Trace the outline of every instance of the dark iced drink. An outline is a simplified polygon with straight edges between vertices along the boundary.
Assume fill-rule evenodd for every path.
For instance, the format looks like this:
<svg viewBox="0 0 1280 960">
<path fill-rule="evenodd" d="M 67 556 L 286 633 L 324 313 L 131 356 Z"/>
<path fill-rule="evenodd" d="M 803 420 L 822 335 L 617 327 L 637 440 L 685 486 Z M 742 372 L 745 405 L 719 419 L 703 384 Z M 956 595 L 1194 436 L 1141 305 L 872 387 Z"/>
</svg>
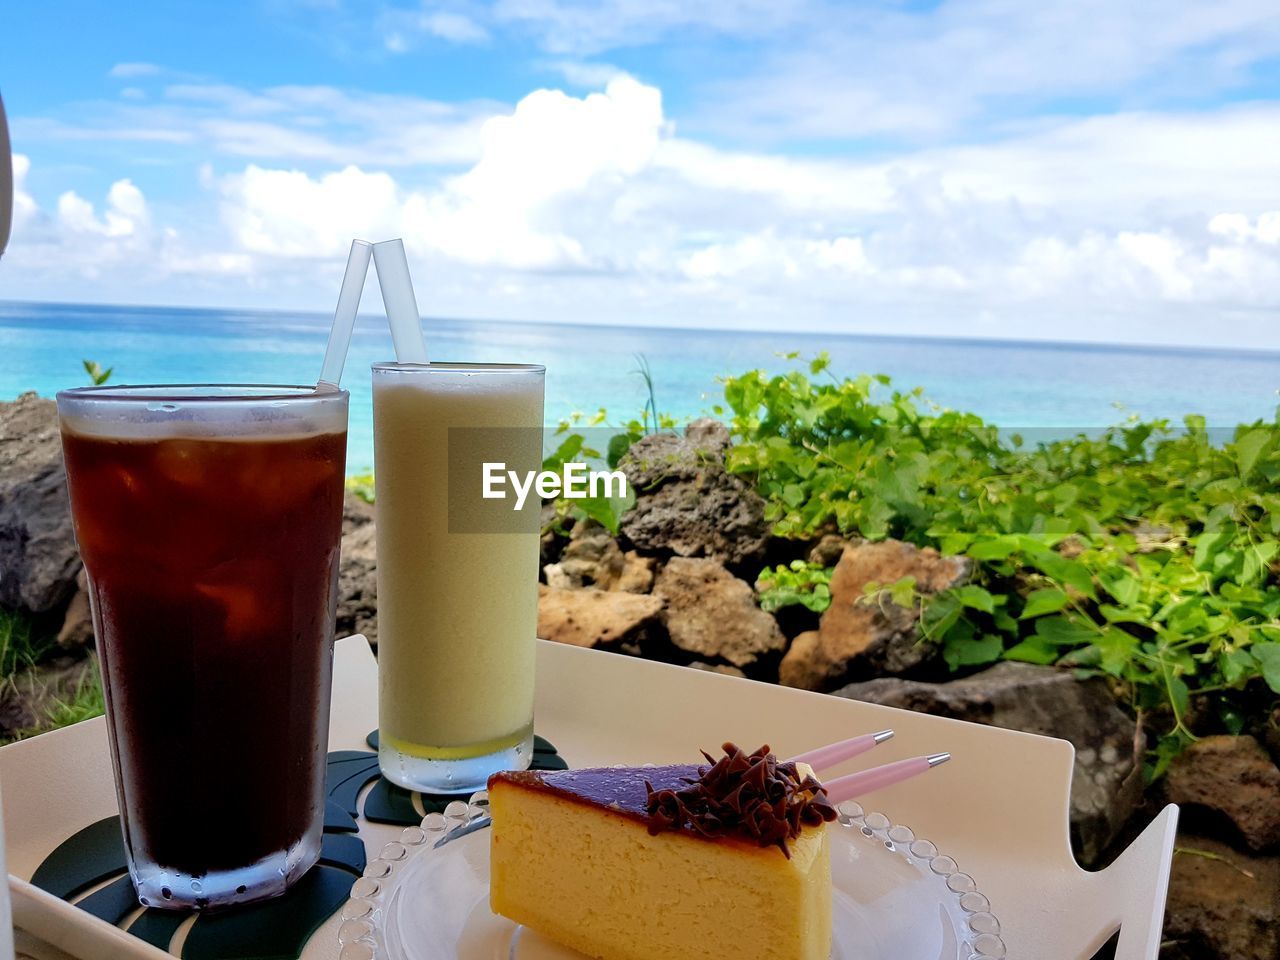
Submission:
<svg viewBox="0 0 1280 960">
<path fill-rule="evenodd" d="M 344 480 L 347 395 L 284 388 L 96 388 L 59 394 L 63 444 L 77 540 L 86 566 L 105 687 L 110 736 L 131 871 L 142 902 L 154 906 L 214 906 L 278 895 L 317 860 L 321 840 L 334 615 Z"/>
</svg>

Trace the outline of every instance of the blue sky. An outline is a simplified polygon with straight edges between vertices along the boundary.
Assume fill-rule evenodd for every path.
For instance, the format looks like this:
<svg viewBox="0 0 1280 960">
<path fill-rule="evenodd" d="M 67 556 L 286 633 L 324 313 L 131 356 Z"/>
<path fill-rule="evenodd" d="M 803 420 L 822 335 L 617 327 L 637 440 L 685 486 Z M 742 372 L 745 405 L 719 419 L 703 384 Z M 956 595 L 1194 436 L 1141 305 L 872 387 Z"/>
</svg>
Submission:
<svg viewBox="0 0 1280 960">
<path fill-rule="evenodd" d="M 0 7 L 0 88 L 10 113 L 19 193 L 13 247 L 0 266 L 0 298 L 329 309 L 350 237 L 405 236 L 426 313 L 499 318 L 1212 344 L 1280 347 L 1280 16 L 1273 2 L 1021 2 L 869 3 L 653 0 L 518 0 L 394 3 L 311 0 L 107 4 L 57 1 Z"/>
</svg>

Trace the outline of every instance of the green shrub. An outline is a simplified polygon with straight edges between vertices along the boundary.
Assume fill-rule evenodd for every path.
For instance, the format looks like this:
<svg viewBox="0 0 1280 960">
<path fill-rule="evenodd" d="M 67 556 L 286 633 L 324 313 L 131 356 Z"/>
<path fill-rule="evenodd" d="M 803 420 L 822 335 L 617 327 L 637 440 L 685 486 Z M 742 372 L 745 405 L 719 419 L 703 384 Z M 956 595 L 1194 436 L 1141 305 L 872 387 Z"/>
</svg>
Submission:
<svg viewBox="0 0 1280 960">
<path fill-rule="evenodd" d="M 760 607 L 769 613 L 790 605 L 800 605 L 815 613 L 823 613 L 831 604 L 830 582 L 833 569 L 814 563 L 808 563 L 802 560 L 795 560 L 790 563 L 762 571 L 756 582 Z"/>
<path fill-rule="evenodd" d="M 375 500 L 374 488 L 374 477 L 372 473 L 359 474 L 346 477 L 346 490 L 371 505 Z"/>
<path fill-rule="evenodd" d="M 916 392 L 892 391 L 888 377 L 832 378 L 823 355 L 802 369 L 772 377 L 758 370 L 725 380 L 725 397 L 736 444 L 728 455 L 729 470 L 752 478 L 767 502 L 767 517 L 783 536 L 808 537 L 830 530 L 876 539 L 894 537 L 974 560 L 974 582 L 932 598 L 920 597 L 909 584 L 892 585 L 899 601 L 920 605 L 924 637 L 941 645 L 948 665 L 957 670 L 1007 658 L 1056 665 L 1110 678 L 1138 712 L 1163 724 L 1149 774 L 1158 775 L 1172 756 L 1201 732 L 1237 732 L 1266 723 L 1280 689 L 1280 419 L 1239 426 L 1225 444 L 1212 443 L 1202 417 L 1189 416 L 1178 430 L 1165 421 L 1131 421 L 1091 436 L 1080 435 L 1028 447 L 972 414 L 932 407 Z"/>
</svg>

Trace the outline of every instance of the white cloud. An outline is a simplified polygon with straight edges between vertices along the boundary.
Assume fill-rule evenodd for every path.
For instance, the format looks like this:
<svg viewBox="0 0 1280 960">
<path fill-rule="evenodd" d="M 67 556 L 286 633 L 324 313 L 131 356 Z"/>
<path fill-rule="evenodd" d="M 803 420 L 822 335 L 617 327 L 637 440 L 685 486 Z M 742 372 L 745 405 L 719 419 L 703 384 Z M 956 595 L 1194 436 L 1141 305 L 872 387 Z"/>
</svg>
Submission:
<svg viewBox="0 0 1280 960">
<path fill-rule="evenodd" d="M 13 208 L 12 235 L 17 237 L 36 214 L 37 208 L 34 200 L 24 189 L 24 181 L 30 170 L 30 160 L 25 154 L 11 154 L 13 177 Z"/>
<path fill-rule="evenodd" d="M 397 230 L 399 197 L 395 181 L 385 173 L 368 174 L 353 166 L 315 179 L 299 171 L 269 170 L 251 164 L 242 174 L 226 177 L 222 183 L 224 219 L 238 245 L 247 252 L 289 257 L 333 257 L 345 251 L 352 237 L 382 237 Z"/>
<path fill-rule="evenodd" d="M 385 49 L 398 54 L 409 52 L 421 36 L 461 45 L 474 45 L 487 43 L 490 39 L 490 32 L 472 16 L 455 10 L 437 8 L 435 4 L 424 2 L 419 8 L 410 10 L 392 9 L 384 12 L 377 20 Z"/>
<path fill-rule="evenodd" d="M 153 63 L 141 62 L 122 62 L 114 65 L 107 74 L 114 78 L 132 78 L 157 75 L 163 72 L 163 68 Z"/>
<path fill-rule="evenodd" d="M 287 85 L 256 90 L 220 83 L 186 82 L 164 86 L 161 98 L 146 102 L 108 102 L 96 105 L 91 115 L 78 124 L 58 119 L 14 117 L 13 136 L 24 143 L 82 141 L 185 145 L 206 155 L 340 166 L 352 164 L 400 167 L 426 164 L 454 167 L 474 161 L 480 151 L 479 132 L 484 121 L 508 108 L 485 100 L 450 103 L 410 96 L 353 93 L 319 85 Z"/>
<path fill-rule="evenodd" d="M 107 238 L 135 238 L 145 233 L 150 228 L 150 213 L 144 196 L 129 179 L 114 182 L 107 193 L 107 203 L 102 218 L 98 218 L 92 203 L 72 191 L 65 192 L 58 199 L 57 212 L 59 225 L 69 234 L 89 234 Z"/>
<path fill-rule="evenodd" d="M 1022 309 L 1053 302 L 1054 309 L 1153 311 L 1163 304 L 1200 303 L 1250 309 L 1280 305 L 1280 216 L 1257 207 L 1273 174 L 1268 159 L 1280 152 L 1275 111 L 1268 107 L 1173 117 L 1128 116 L 1080 121 L 988 146 L 917 152 L 891 162 L 864 163 L 731 153 L 674 136 L 656 89 L 621 76 L 603 92 L 579 98 L 548 90 L 531 93 L 510 113 L 483 124 L 480 157 L 468 171 L 434 186 L 407 187 L 380 173 L 353 168 L 322 177 L 253 168 L 224 182 L 224 210 L 246 248 L 269 253 L 336 257 L 361 230 L 404 236 L 416 256 L 509 276 L 554 271 L 562 290 L 612 281 L 633 296 L 632 310 L 674 294 L 739 317 L 806 313 L 819 325 L 843 301 L 945 314 L 958 301 Z M 486 312 L 510 313 L 516 302 L 500 300 Z M 528 296 L 529 279 L 511 297 Z M 1225 206 L 1250 213 L 1218 214 Z"/>
<path fill-rule="evenodd" d="M 714 3 L 683 2 L 679 0 L 495 0 L 489 11 L 494 22 L 523 28 L 534 34 L 544 48 L 553 53 L 592 54 L 605 50 L 646 45 L 681 32 L 698 31 L 747 38 L 771 37 L 804 20 L 821 5 L 805 0 L 778 3 L 774 0 L 720 0 Z"/>
<path fill-rule="evenodd" d="M 196 172 L 220 214 L 221 233 L 187 235 L 162 222 L 132 180 L 117 181 L 98 210 L 79 194 L 65 194 L 48 217 L 29 203 L 14 247 L 45 243 L 44 277 L 54 262 L 86 274 L 108 264 L 137 264 L 130 280 L 160 285 L 183 276 L 181 291 L 217 289 L 224 301 L 237 290 L 257 304 L 310 291 L 309 307 L 326 308 L 351 237 L 404 237 L 426 291 L 422 308 L 438 313 L 614 322 L 738 324 L 790 329 L 813 328 L 1171 340 L 1194 338 L 1262 345 L 1280 343 L 1273 316 L 1280 305 L 1280 214 L 1274 199 L 1274 157 L 1280 154 L 1280 105 L 1264 104 L 1173 114 L 1132 113 L 1058 121 L 980 145 L 915 150 L 872 162 L 730 151 L 676 133 L 656 88 L 624 75 L 614 77 L 604 91 L 575 97 L 558 90 L 537 90 L 509 109 L 475 121 L 473 155 L 458 173 L 376 160 L 328 165 L 326 148 L 292 127 L 292 153 L 312 151 L 319 168 L 282 167 L 262 158 L 228 174 L 203 161 Z M 225 145 L 241 138 L 246 154 L 279 103 L 291 117 L 328 104 L 340 121 L 360 100 L 314 88 L 279 88 L 251 96 L 213 86 L 182 97 L 232 105 L 216 134 Z M 414 119 L 428 125 L 448 109 L 417 102 Z"/>
<path fill-rule="evenodd" d="M 420 20 L 420 26 L 428 34 L 456 43 L 482 43 L 489 39 L 488 32 L 469 18 L 460 14 L 447 12 L 436 12 L 428 14 L 424 14 Z"/>
<path fill-rule="evenodd" d="M 845 140 L 888 136 L 930 143 L 955 132 L 994 131 L 1009 117 L 1032 116 L 1095 97 L 1113 109 L 1175 101 L 1201 103 L 1218 91 L 1246 88 L 1257 80 L 1256 69 L 1280 54 L 1280 23 L 1271 0 L 1224 0 L 1211 4 L 1149 0 L 1074 0 L 1070 3 L 1028 3 L 1023 0 L 946 0 L 932 4 L 849 3 L 844 0 L 723 0 L 713 3 L 661 0 L 459 0 L 443 5 L 425 0 L 413 7 L 393 9 L 380 20 L 383 38 L 398 51 L 410 49 L 416 36 L 445 36 L 464 43 L 504 33 L 513 44 L 531 40 L 544 52 L 573 63 L 619 50 L 669 43 L 708 51 L 691 91 L 690 128 L 732 135 L 756 143 L 778 144 L 792 138 Z M 715 44 L 751 44 L 748 58 L 737 49 Z M 456 30 L 440 29 L 455 18 L 461 20 Z"/>
<path fill-rule="evenodd" d="M 607 63 L 584 61 L 569 59 L 559 59 L 545 62 L 544 66 L 563 77 L 568 84 L 578 87 L 590 89 L 600 89 L 606 87 L 614 79 L 626 73 L 621 68 Z"/>
<path fill-rule="evenodd" d="M 112 290 L 115 298 L 134 303 L 162 284 L 177 282 L 193 290 L 189 280 L 205 290 L 228 276 L 252 277 L 256 267 L 250 256 L 239 250 L 198 249 L 171 226 L 158 225 L 146 196 L 130 179 L 117 180 L 108 188 L 99 211 L 98 205 L 74 191 L 64 191 L 49 210 L 43 210 L 23 187 L 31 167 L 27 156 L 15 155 L 15 220 L 12 241 L 0 267 L 4 293 L 17 296 L 74 297 L 76 290 Z"/>
<path fill-rule="evenodd" d="M 1280 212 L 1268 212 L 1259 215 L 1256 219 L 1251 221 L 1249 217 L 1241 214 L 1220 214 L 1209 221 L 1208 228 L 1210 233 L 1228 238 L 1238 242 L 1254 240 L 1264 244 L 1280 244 Z"/>
<path fill-rule="evenodd" d="M 810 4 L 801 19 L 803 27 L 768 46 L 747 73 L 705 83 L 691 125 L 763 143 L 779 143 L 791 138 L 848 140 L 884 136 L 930 142 L 950 134 L 997 130 L 1011 117 L 1035 116 L 1090 97 L 1106 103 L 1144 106 L 1172 99 L 1194 102 L 1253 82 L 1252 68 L 1280 54 L 1280 23 L 1271 0 L 1223 0 L 1212 5 L 1148 1 L 1077 0 L 1071 3 L 1027 3 L 1020 0 L 949 0 L 929 5 Z"/>
<path fill-rule="evenodd" d="M 617 193 L 649 164 L 664 128 L 659 91 L 628 78 L 618 78 L 603 92 L 576 99 L 559 91 L 543 90 L 530 94 L 508 115 L 489 119 L 480 129 L 481 157 L 467 172 L 447 180 L 438 189 L 401 191 L 387 174 L 365 172 L 355 166 L 315 179 L 300 171 L 268 171 L 255 166 L 224 181 L 224 216 L 242 243 L 252 251 L 320 257 L 345 248 L 352 235 L 403 234 L 412 250 L 433 251 L 462 262 L 520 269 L 546 269 L 589 266 L 593 258 L 571 231 L 575 202 L 597 203 Z"/>
</svg>

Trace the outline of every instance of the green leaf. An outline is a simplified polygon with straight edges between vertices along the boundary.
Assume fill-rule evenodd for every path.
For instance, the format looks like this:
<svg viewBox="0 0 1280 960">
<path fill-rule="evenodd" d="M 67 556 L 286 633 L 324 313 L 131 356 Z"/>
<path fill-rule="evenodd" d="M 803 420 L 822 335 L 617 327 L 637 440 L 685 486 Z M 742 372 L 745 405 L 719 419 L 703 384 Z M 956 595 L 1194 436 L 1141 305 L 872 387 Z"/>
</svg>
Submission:
<svg viewBox="0 0 1280 960">
<path fill-rule="evenodd" d="M 1149 782 L 1159 779 L 1167 770 L 1170 763 L 1189 745 L 1190 741 L 1181 729 L 1163 737 L 1158 741 L 1156 749 L 1151 753 L 1149 762 L 1144 768 L 1144 778 Z"/>
<path fill-rule="evenodd" d="M 1280 643 L 1273 642 L 1253 643 L 1249 651 L 1260 665 L 1263 679 L 1273 692 L 1280 694 Z"/>
<path fill-rule="evenodd" d="M 560 472 L 565 463 L 574 461 L 582 450 L 586 439 L 580 434 L 569 434 L 552 453 L 543 458 L 543 471 Z"/>
<path fill-rule="evenodd" d="M 994 599 L 989 591 L 979 585 L 967 584 L 953 589 L 948 592 L 960 602 L 962 606 L 990 614 L 994 612 L 995 604 Z"/>
<path fill-rule="evenodd" d="M 923 634 L 927 639 L 941 640 L 959 620 L 963 609 L 958 601 L 944 594 L 935 597 L 927 602 L 922 613 L 921 624 Z"/>
<path fill-rule="evenodd" d="M 1238 736 L 1244 732 L 1247 719 L 1241 712 L 1226 704 L 1221 704 L 1218 711 L 1219 719 L 1228 733 L 1234 736 Z"/>
<path fill-rule="evenodd" d="M 1078 560 L 1065 557 L 1051 550 L 1038 550 L 1029 553 L 1027 558 L 1029 562 L 1047 576 L 1078 591 L 1092 598 L 1095 594 L 1091 573 L 1087 567 Z"/>
<path fill-rule="evenodd" d="M 1240 478 L 1245 481 L 1252 472 L 1260 454 L 1271 440 L 1271 431 L 1264 429 L 1254 429 L 1242 435 L 1235 441 L 1234 448 L 1236 462 Z"/>
<path fill-rule="evenodd" d="M 1255 676 L 1260 672 L 1261 666 L 1257 658 L 1246 649 L 1237 649 L 1229 652 L 1220 658 L 1219 662 L 1224 681 L 1229 685 L 1233 685 L 1248 677 Z"/>
<path fill-rule="evenodd" d="M 1008 558 L 1019 549 L 1019 542 L 1013 537 L 997 537 L 992 539 L 978 542 L 971 545 L 967 551 L 968 556 L 976 560 L 992 560 Z"/>
<path fill-rule="evenodd" d="M 1109 626 L 1092 643 L 1100 654 L 1099 665 L 1108 674 L 1118 677 L 1123 676 L 1127 665 L 1131 662 L 1138 647 L 1138 639 L 1133 635 L 1117 627 Z"/>
<path fill-rule="evenodd" d="M 1029 594 L 1019 619 L 1029 619 L 1051 613 L 1059 612 L 1067 606 L 1070 598 L 1066 592 L 1058 588 L 1045 588 L 1036 590 Z"/>
<path fill-rule="evenodd" d="M 614 469 L 628 451 L 636 438 L 629 433 L 617 433 L 610 438 L 607 447 L 607 462 L 610 468 Z"/>
<path fill-rule="evenodd" d="M 1032 635 L 1004 651 L 1004 659 L 1047 665 L 1056 662 L 1060 655 L 1060 651 L 1054 646 L 1048 643 L 1044 638 L 1037 635 Z"/>
<path fill-rule="evenodd" d="M 1036 622 L 1035 633 L 1046 643 L 1061 647 L 1083 646 L 1092 643 L 1099 633 L 1084 623 L 1063 616 L 1041 617 Z"/>
<path fill-rule="evenodd" d="M 1013 636 L 1017 636 L 1019 632 L 1019 623 L 1002 607 L 998 607 L 995 612 L 994 617 L 994 621 L 996 628 L 1002 632 Z"/>
<path fill-rule="evenodd" d="M 1190 693 L 1186 683 L 1180 677 L 1171 675 L 1167 679 L 1167 687 L 1173 709 L 1176 717 L 1180 719 L 1185 716 L 1189 708 L 1190 700 Z"/>
<path fill-rule="evenodd" d="M 1108 591 L 1120 605 L 1127 606 L 1137 603 L 1141 595 L 1141 580 L 1131 572 L 1123 568 L 1107 580 L 1106 585 Z"/>
<path fill-rule="evenodd" d="M 964 666 L 984 665 L 996 661 L 1003 651 L 1003 641 L 998 635 L 986 634 L 975 638 L 959 637 L 954 639 L 950 638 L 944 643 L 943 656 L 951 670 Z"/>
<path fill-rule="evenodd" d="M 892 602 L 901 607 L 910 608 L 914 607 L 916 594 L 915 589 L 917 579 L 913 576 L 906 576 L 901 578 L 888 588 Z"/>
<path fill-rule="evenodd" d="M 1235 532 L 1231 529 L 1225 529 L 1215 532 L 1206 532 L 1197 537 L 1195 541 L 1196 546 L 1193 564 L 1197 570 L 1210 570 L 1214 560 L 1220 551 L 1232 541 Z"/>
</svg>

